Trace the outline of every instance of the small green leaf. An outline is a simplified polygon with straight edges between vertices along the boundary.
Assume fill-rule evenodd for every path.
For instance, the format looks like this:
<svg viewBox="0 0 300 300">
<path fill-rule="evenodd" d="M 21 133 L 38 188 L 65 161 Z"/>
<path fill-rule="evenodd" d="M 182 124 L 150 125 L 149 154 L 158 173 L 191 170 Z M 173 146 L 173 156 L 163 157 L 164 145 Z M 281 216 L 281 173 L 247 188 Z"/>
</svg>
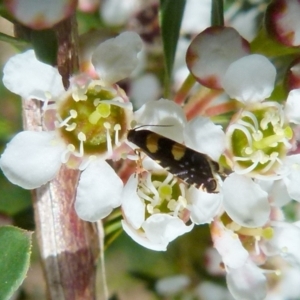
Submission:
<svg viewBox="0 0 300 300">
<path fill-rule="evenodd" d="M 25 231 L 21 229 L 11 226 L 4 226 L 0 228 L 0 282 L 1 300 L 9 299 L 21 284 L 25 278 L 29 265 L 31 249 L 31 232 Z"/>
<path fill-rule="evenodd" d="M 56 65 L 57 49 L 58 48 L 57 39 L 54 30 L 50 29 L 46 29 L 48 30 L 32 30 L 31 33 L 30 39 L 32 43 L 36 55 L 39 60 L 45 63 L 49 64 L 53 66 Z"/>
<path fill-rule="evenodd" d="M 165 60 L 165 91 L 164 96 L 167 97 L 170 91 L 171 77 L 174 61 L 181 23 L 182 18 L 186 1 L 187 0 L 160 0 L 160 20 L 161 32 L 163 43 L 164 52 Z"/>
</svg>

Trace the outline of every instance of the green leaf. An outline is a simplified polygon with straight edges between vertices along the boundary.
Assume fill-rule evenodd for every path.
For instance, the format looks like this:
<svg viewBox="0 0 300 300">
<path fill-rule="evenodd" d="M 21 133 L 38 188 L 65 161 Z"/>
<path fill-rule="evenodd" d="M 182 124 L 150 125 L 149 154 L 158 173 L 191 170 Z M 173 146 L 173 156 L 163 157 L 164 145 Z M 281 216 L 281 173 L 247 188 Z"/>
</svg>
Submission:
<svg viewBox="0 0 300 300">
<path fill-rule="evenodd" d="M 50 29 L 46 29 L 48 30 L 32 30 L 31 33 L 30 39 L 32 43 L 35 53 L 38 59 L 43 62 L 49 64 L 53 66 L 56 65 L 57 50 L 58 46 L 56 36 L 54 30 Z"/>
<path fill-rule="evenodd" d="M 186 1 L 187 0 L 160 0 L 160 20 L 161 32 L 163 44 L 165 60 L 165 91 L 164 96 L 168 98 L 169 92 L 170 93 L 171 79 L 176 49 L 179 36 L 180 27 Z"/>
<path fill-rule="evenodd" d="M 0 228 L 0 282 L 1 300 L 9 299 L 21 284 L 25 278 L 29 265 L 31 249 L 31 232 L 25 231 L 21 229 L 11 226 L 4 226 Z"/>
</svg>

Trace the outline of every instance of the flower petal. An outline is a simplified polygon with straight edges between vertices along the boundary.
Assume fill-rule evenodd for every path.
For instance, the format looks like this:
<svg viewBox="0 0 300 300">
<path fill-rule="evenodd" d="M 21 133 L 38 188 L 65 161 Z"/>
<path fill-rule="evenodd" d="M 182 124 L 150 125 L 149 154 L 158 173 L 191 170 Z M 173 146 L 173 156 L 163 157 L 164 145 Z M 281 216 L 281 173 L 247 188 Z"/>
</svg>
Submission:
<svg viewBox="0 0 300 300">
<path fill-rule="evenodd" d="M 54 0 L 50 1 L 24 0 L 8 0 L 10 1 L 5 1 L 8 8 L 15 18 L 21 23 L 32 29 L 43 29 L 52 27 L 57 23 L 68 17 L 75 12 L 77 3 L 77 1 L 73 0 Z"/>
<path fill-rule="evenodd" d="M 291 155 L 286 157 L 284 160 L 284 167 L 288 170 L 288 174 L 282 178 L 286 186 L 287 190 L 288 193 L 291 198 L 297 201 L 300 201 L 300 191 L 299 187 L 300 177 L 300 154 L 294 154 L 296 155 Z"/>
<path fill-rule="evenodd" d="M 273 91 L 276 75 L 276 70 L 272 63 L 265 57 L 257 54 L 253 54 L 244 57 L 232 63 L 226 71 L 223 82 L 223 87 L 230 97 L 236 99 L 245 104 L 260 102 L 269 97 Z"/>
<path fill-rule="evenodd" d="M 260 186 L 262 189 L 268 193 L 270 201 L 276 205 L 277 207 L 281 207 L 285 205 L 291 201 L 291 198 L 288 193 L 287 188 L 283 180 L 273 180 L 275 181 L 267 180 L 256 180 L 256 181 Z"/>
<path fill-rule="evenodd" d="M 259 268 L 253 263 L 249 260 L 245 265 L 237 269 L 228 268 L 228 272 L 226 278 L 228 288 L 231 293 L 235 299 L 243 299 L 252 300 L 265 299 L 267 292 L 267 283 L 265 275 L 263 274 L 263 270 Z"/>
<path fill-rule="evenodd" d="M 137 55 L 142 49 L 142 41 L 139 36 L 139 35 L 133 32 L 125 32 L 114 38 L 107 40 L 99 45 L 94 52 L 92 56 L 92 62 L 98 74 L 103 81 L 108 84 L 112 84 L 117 82 L 129 76 L 133 70 L 137 67 L 139 61 Z"/>
<path fill-rule="evenodd" d="M 144 104 L 148 102 L 158 98 L 158 97 L 161 93 L 161 87 L 158 78 L 154 74 L 150 73 L 146 73 L 133 80 L 132 81 L 130 88 L 129 93 L 130 98 L 134 104 L 135 107 L 139 108 Z"/>
<path fill-rule="evenodd" d="M 192 186 L 186 191 L 186 198 L 191 200 L 191 204 L 187 206 L 190 212 L 190 218 L 195 224 L 199 224 L 210 223 L 220 210 L 222 199 L 222 193 L 207 193 L 200 190 Z"/>
<path fill-rule="evenodd" d="M 231 63 L 249 53 L 249 46 L 246 40 L 243 39 L 235 29 L 227 27 L 210 27 L 202 32 L 193 40 L 188 49 L 186 59 L 188 68 L 200 83 L 210 88 L 222 88 L 222 80 L 227 69 Z"/>
<path fill-rule="evenodd" d="M 192 224 L 188 226 L 180 219 L 176 217 L 165 214 L 158 213 L 150 216 L 146 220 L 142 226 L 148 239 L 152 242 L 158 244 L 163 244 L 170 242 L 179 236 L 192 230 L 194 225 Z"/>
<path fill-rule="evenodd" d="M 141 227 L 145 219 L 145 204 L 140 198 L 137 193 L 137 189 L 138 181 L 136 174 L 132 174 L 134 175 L 131 175 L 126 184 L 124 187 L 122 195 L 122 210 L 125 216 L 127 222 L 135 229 L 137 229 Z"/>
<path fill-rule="evenodd" d="M 224 263 L 227 267 L 234 268 L 239 268 L 245 264 L 249 256 L 248 252 L 246 250 L 243 246 L 238 236 L 233 232 L 225 227 L 220 221 L 216 220 L 211 225 L 211 233 L 214 245 L 218 252 L 221 256 Z"/>
<path fill-rule="evenodd" d="M 101 5 L 100 13 L 103 20 L 106 24 L 107 25 L 113 27 L 125 25 L 129 20 L 131 16 L 140 9 L 141 3 L 140 1 L 136 0 L 104 0 Z"/>
<path fill-rule="evenodd" d="M 181 107 L 175 103 L 169 100 L 161 99 L 157 101 L 151 101 L 147 103 L 134 113 L 134 120 L 140 125 L 151 125 L 142 128 L 147 129 L 172 139 L 176 141 L 181 143 L 183 140 L 183 129 L 186 123 L 186 118 L 183 111 Z M 158 126 L 163 125 L 165 126 Z"/>
<path fill-rule="evenodd" d="M 266 12 L 265 19 L 266 17 L 266 27 L 271 36 L 281 43 L 287 46 L 292 47 L 299 46 L 300 42 L 299 19 L 300 9 L 299 0 L 274 0 L 276 1 L 271 1 Z"/>
<path fill-rule="evenodd" d="M 136 242 L 142 246 L 151 250 L 158 251 L 166 251 L 167 249 L 168 242 L 166 241 L 163 243 L 155 243 L 151 241 L 146 237 L 145 233 L 141 230 L 136 230 L 127 223 L 126 221 L 122 220 L 122 226 L 124 231 Z"/>
<path fill-rule="evenodd" d="M 5 176 L 13 183 L 27 189 L 33 189 L 39 187 L 54 178 L 61 165 L 61 156 L 65 148 L 65 146 L 57 141 L 55 132 L 46 132 L 24 131 L 19 133 L 8 143 L 7 147 L 1 157 L 0 162 L 0 166 Z"/>
<path fill-rule="evenodd" d="M 181 274 L 182 275 L 177 275 L 163 278 L 158 280 L 155 285 L 155 289 L 159 295 L 170 296 L 180 292 L 186 288 L 187 288 L 191 281 L 188 276 Z"/>
<path fill-rule="evenodd" d="M 6 88 L 26 99 L 33 98 L 43 101 L 47 99 L 46 93 L 50 93 L 52 97 L 56 97 L 63 93 L 64 89 L 62 84 L 62 80 L 56 68 L 54 68 L 37 60 L 32 49 L 21 54 L 18 54 L 10 58 L 4 67 L 3 72 L 4 73 L 3 82 Z"/>
<path fill-rule="evenodd" d="M 276 222 L 273 227 L 274 231 L 273 238 L 268 242 L 267 247 L 271 247 L 271 251 L 277 250 L 277 254 L 279 254 L 293 266 L 299 268 L 300 266 L 300 253 L 299 249 L 300 245 L 300 228 L 295 224 L 291 224 L 284 222 Z"/>
<path fill-rule="evenodd" d="M 232 173 L 225 180 L 222 187 L 222 190 L 224 198 L 224 208 L 230 217 L 237 223 L 243 226 L 248 227 L 259 227 L 264 225 L 268 221 L 270 213 L 270 206 L 268 202 L 268 194 L 260 188 L 260 187 L 257 183 L 253 182 L 250 178 Z"/>
<path fill-rule="evenodd" d="M 291 122 L 296 124 L 300 124 L 300 89 L 296 89 L 289 92 L 287 100 L 285 106 L 285 113 L 290 123 Z"/>
<path fill-rule="evenodd" d="M 110 214 L 113 209 L 121 205 L 121 195 L 123 187 L 122 181 L 111 167 L 105 160 L 98 159 L 90 163 L 86 169 L 82 172 L 78 186 L 75 204 L 75 210 L 80 218 L 87 221 L 94 222 L 105 217 Z"/>
<path fill-rule="evenodd" d="M 199 152 L 206 154 L 214 160 L 218 161 L 221 155 L 224 151 L 226 142 L 225 134 L 220 125 L 215 125 L 209 118 L 201 117 L 196 117 L 185 126 L 184 131 L 184 138 L 185 144 L 189 147 L 194 149 Z"/>
</svg>

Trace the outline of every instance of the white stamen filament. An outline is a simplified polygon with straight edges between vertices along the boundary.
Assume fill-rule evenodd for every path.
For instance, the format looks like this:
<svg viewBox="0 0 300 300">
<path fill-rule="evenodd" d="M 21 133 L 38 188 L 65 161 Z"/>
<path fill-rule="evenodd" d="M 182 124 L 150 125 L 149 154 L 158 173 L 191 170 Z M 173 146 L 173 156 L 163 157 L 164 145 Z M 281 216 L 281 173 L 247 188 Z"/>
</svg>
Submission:
<svg viewBox="0 0 300 300">
<path fill-rule="evenodd" d="M 242 117 L 247 117 L 251 119 L 253 123 L 256 130 L 254 131 L 258 130 L 259 126 L 256 116 L 252 113 L 248 111 L 243 111 L 242 113 Z"/>
<path fill-rule="evenodd" d="M 115 136 L 115 145 L 118 146 L 120 145 L 119 136 L 119 131 L 121 130 L 121 126 L 120 124 L 116 124 L 114 127 L 115 133 L 116 131 Z"/>
<path fill-rule="evenodd" d="M 236 173 L 241 175 L 249 173 L 254 170 L 257 166 L 259 162 L 258 160 L 256 161 L 251 165 L 248 168 L 244 169 L 235 169 L 235 171 Z"/>
<path fill-rule="evenodd" d="M 83 157 L 84 153 L 84 143 L 86 140 L 86 135 L 82 132 L 78 133 L 78 136 L 77 136 L 80 142 L 79 151 L 79 157 Z"/>
<path fill-rule="evenodd" d="M 106 130 L 106 138 L 107 146 L 107 150 L 110 156 L 113 154 L 112 146 L 112 142 L 110 134 L 111 125 L 107 122 L 106 122 L 103 124 Z"/>
<path fill-rule="evenodd" d="M 152 197 L 151 199 L 147 194 L 145 194 L 141 188 L 138 188 L 137 193 L 139 197 L 143 199 L 151 202 L 152 201 Z"/>
<path fill-rule="evenodd" d="M 244 121 L 241 119 L 239 119 L 237 123 L 238 124 L 239 124 L 248 128 L 249 128 L 254 132 L 258 131 L 257 130 L 257 128 L 256 128 L 251 124 L 248 122 Z"/>
<path fill-rule="evenodd" d="M 229 135 L 232 135 L 233 131 L 238 130 L 242 131 L 245 135 L 247 139 L 249 146 L 252 147 L 252 138 L 249 132 L 244 126 L 238 124 L 234 124 L 230 126 L 228 132 L 229 130 Z"/>
<path fill-rule="evenodd" d="M 147 186 L 149 189 L 152 194 L 153 192 L 154 197 L 153 198 L 153 202 L 156 204 L 154 205 L 158 205 L 160 201 L 159 193 L 158 192 L 154 185 L 153 186 L 151 175 L 149 175 L 148 177 L 147 175 L 146 182 Z"/>
<path fill-rule="evenodd" d="M 85 170 L 92 161 L 96 160 L 96 156 L 94 155 L 92 155 L 87 158 L 89 159 L 85 159 L 79 166 L 79 170 L 81 171 Z"/>
<path fill-rule="evenodd" d="M 173 176 L 171 173 L 168 173 L 167 177 L 165 179 L 161 184 L 162 185 L 168 185 L 171 180 L 172 180 Z"/>
<path fill-rule="evenodd" d="M 70 154 L 75 152 L 75 146 L 73 144 L 69 144 L 65 150 L 61 155 L 61 159 L 62 163 L 66 163 L 68 160 L 70 156 Z"/>
<path fill-rule="evenodd" d="M 76 118 L 78 114 L 77 115 L 77 111 L 73 110 L 70 110 L 70 116 L 63 120 L 62 121 L 59 125 L 59 129 L 60 128 L 64 126 L 68 127 L 69 125 L 67 124 L 71 119 Z"/>
</svg>

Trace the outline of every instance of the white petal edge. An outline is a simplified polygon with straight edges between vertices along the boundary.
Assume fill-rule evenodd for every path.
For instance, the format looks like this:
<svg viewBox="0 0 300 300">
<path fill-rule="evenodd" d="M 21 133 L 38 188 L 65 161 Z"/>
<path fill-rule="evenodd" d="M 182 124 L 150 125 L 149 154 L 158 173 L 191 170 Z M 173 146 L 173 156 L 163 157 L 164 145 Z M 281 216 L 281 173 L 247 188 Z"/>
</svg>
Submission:
<svg viewBox="0 0 300 300">
<path fill-rule="evenodd" d="M 169 243 L 179 236 L 192 230 L 194 224 L 187 226 L 182 220 L 177 217 L 171 216 L 166 214 L 158 213 L 159 214 L 154 214 L 147 218 L 142 227 L 144 230 L 147 237 L 151 242 L 159 244 Z"/>
<path fill-rule="evenodd" d="M 77 1 L 73 0 L 55 0 L 49 1 L 23 0 L 14 0 L 10 2 L 8 6 L 11 12 L 15 18 L 23 24 L 30 28 L 35 29 L 43 29 L 52 27 L 57 23 L 68 17 L 75 12 Z"/>
<path fill-rule="evenodd" d="M 220 221 L 216 220 L 211 225 L 212 239 L 215 247 L 222 258 L 222 260 L 227 267 L 234 268 L 238 268 L 244 265 L 248 259 L 249 255 L 245 248 L 243 246 L 237 234 L 230 230 L 225 227 Z"/>
<path fill-rule="evenodd" d="M 288 193 L 291 198 L 299 202 L 300 202 L 300 191 L 299 187 L 300 177 L 300 154 L 294 154 L 296 155 L 291 155 L 286 157 L 284 160 L 284 167 L 288 169 L 288 174 L 282 178 L 286 186 L 287 190 Z"/>
<path fill-rule="evenodd" d="M 292 224 L 285 222 L 274 222 L 274 227 L 273 225 L 274 233 L 273 238 L 269 242 L 267 246 L 271 246 L 271 250 L 276 249 L 278 254 L 279 254 L 288 262 L 294 267 L 300 268 L 300 254 L 299 250 L 300 244 L 300 228 L 296 224 Z"/>
<path fill-rule="evenodd" d="M 138 34 L 134 32 L 123 32 L 118 36 L 114 38 L 107 40 L 99 45 L 94 52 L 92 56 L 92 62 L 94 66 L 96 71 L 102 80 L 107 84 L 112 84 L 117 82 L 129 76 L 134 70 L 137 66 L 139 62 L 138 58 L 138 54 L 142 49 L 142 41 Z"/>
<path fill-rule="evenodd" d="M 186 59 L 188 67 L 193 75 L 197 78 L 199 82 L 206 86 L 213 88 L 222 88 L 222 82 L 225 73 L 231 63 L 241 58 L 249 53 L 249 47 L 246 42 L 235 29 L 228 27 L 209 27 L 194 38 L 188 49 Z"/>
<path fill-rule="evenodd" d="M 108 163 L 102 159 L 98 159 L 91 162 L 86 169 L 82 172 L 77 189 L 77 192 L 75 204 L 75 209 L 78 216 L 82 219 L 86 221 L 94 222 L 103 218 L 110 214 L 113 209 L 121 205 L 121 195 L 123 187 L 123 182 Z"/>
<path fill-rule="evenodd" d="M 214 160 L 218 161 L 221 155 L 225 149 L 226 140 L 224 131 L 220 125 L 215 125 L 209 118 L 201 117 L 196 117 L 187 124 L 184 129 L 184 139 L 186 146 L 194 149 L 199 152 L 206 154 Z"/>
<path fill-rule="evenodd" d="M 160 279 L 156 282 L 155 286 L 155 290 L 161 295 L 166 295 L 164 296 L 173 295 L 180 292 L 186 288 L 187 288 L 191 281 L 188 276 L 181 274 L 179 275 L 171 276 Z"/>
<path fill-rule="evenodd" d="M 300 124 L 300 100 L 299 102 L 300 96 L 300 89 L 294 89 L 289 92 L 287 100 L 285 106 L 285 113 L 290 123 L 291 122 L 296 124 Z"/>
<path fill-rule="evenodd" d="M 46 92 L 55 98 L 62 94 L 64 90 L 61 77 L 56 68 L 54 68 L 37 60 L 33 50 L 29 50 L 21 54 L 18 54 L 10 58 L 4 67 L 3 72 L 4 73 L 3 82 L 6 88 L 26 99 L 33 98 L 43 101 L 47 100 Z"/>
<path fill-rule="evenodd" d="M 54 178 L 61 166 L 61 156 L 66 147 L 57 138 L 55 132 L 46 132 L 24 131 L 19 133 L 8 143 L 6 148 L 0 159 L 0 166 L 5 176 L 13 183 L 27 189 L 33 189 L 39 187 Z"/>
<path fill-rule="evenodd" d="M 145 205 L 144 201 L 141 200 L 137 193 L 137 189 L 138 181 L 136 174 L 132 174 L 134 175 L 131 175 L 124 187 L 122 194 L 122 210 L 127 222 L 135 229 L 137 229 L 141 227 L 145 219 Z"/>
<path fill-rule="evenodd" d="M 191 186 L 186 193 L 186 198 L 192 203 L 187 206 L 190 212 L 190 217 L 192 221 L 196 224 L 201 224 L 210 223 L 213 219 L 220 211 L 222 200 L 222 193 L 207 193 L 200 190 L 192 186 Z"/>
<path fill-rule="evenodd" d="M 276 70 L 272 63 L 265 57 L 257 54 L 253 54 L 244 57 L 230 64 L 226 72 L 222 83 L 223 87 L 230 97 L 239 101 L 245 104 L 260 102 L 269 97 L 274 89 L 276 74 Z"/>
<path fill-rule="evenodd" d="M 140 109 L 135 112 L 133 117 L 136 122 L 140 125 L 155 125 L 153 126 L 146 126 L 142 129 L 147 129 L 174 140 L 180 143 L 184 142 L 183 141 L 183 129 L 186 124 L 186 118 L 183 111 L 181 107 L 172 101 L 165 99 L 161 99 L 157 101 L 151 101 L 142 106 Z M 158 126 L 163 125 L 165 126 Z"/>
<path fill-rule="evenodd" d="M 269 218 L 270 214 L 270 206 L 268 202 L 268 194 L 256 183 L 251 180 L 251 178 L 233 173 L 225 179 L 223 184 L 222 189 L 224 200 L 223 204 L 226 211 L 231 218 L 237 223 L 243 226 L 248 227 L 259 227 L 265 225 Z"/>
<path fill-rule="evenodd" d="M 252 300 L 265 299 L 267 292 L 267 283 L 266 278 L 261 269 L 257 267 L 254 263 L 249 260 L 245 265 L 237 269 L 232 269 L 228 268 L 228 272 L 226 278 L 227 286 L 229 290 L 235 299 L 243 299 Z"/>
<path fill-rule="evenodd" d="M 142 246 L 151 250 L 158 251 L 166 251 L 167 249 L 168 242 L 162 243 L 154 243 L 150 241 L 142 230 L 136 230 L 129 225 L 126 221 L 122 220 L 121 222 L 122 224 L 123 230 L 137 243 Z"/>
</svg>

